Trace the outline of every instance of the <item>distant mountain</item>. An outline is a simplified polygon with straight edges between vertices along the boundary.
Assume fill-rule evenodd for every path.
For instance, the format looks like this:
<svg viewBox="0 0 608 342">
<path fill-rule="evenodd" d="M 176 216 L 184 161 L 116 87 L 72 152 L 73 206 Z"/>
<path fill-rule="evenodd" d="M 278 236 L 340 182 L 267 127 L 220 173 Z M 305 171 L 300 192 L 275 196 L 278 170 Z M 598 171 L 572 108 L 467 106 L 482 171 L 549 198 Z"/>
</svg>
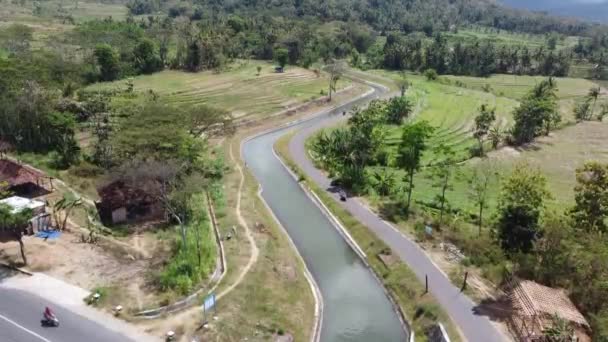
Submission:
<svg viewBox="0 0 608 342">
<path fill-rule="evenodd" d="M 546 11 L 546 12 L 562 16 L 577 17 L 589 20 L 608 23 L 608 0 L 498 0 L 505 5 L 517 8 L 527 9 L 535 11 Z"/>
</svg>

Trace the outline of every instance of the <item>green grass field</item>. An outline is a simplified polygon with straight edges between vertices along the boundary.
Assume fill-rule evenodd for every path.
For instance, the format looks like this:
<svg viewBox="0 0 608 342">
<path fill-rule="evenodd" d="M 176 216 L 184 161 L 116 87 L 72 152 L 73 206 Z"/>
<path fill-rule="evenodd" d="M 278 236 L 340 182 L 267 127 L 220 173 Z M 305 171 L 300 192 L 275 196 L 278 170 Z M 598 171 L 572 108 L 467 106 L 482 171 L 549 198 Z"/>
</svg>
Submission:
<svg viewBox="0 0 608 342">
<path fill-rule="evenodd" d="M 287 67 L 284 73 L 275 73 L 272 63 L 258 61 L 240 61 L 231 66 L 228 71 L 217 73 L 210 71 L 195 73 L 190 73 L 178 71 L 164 71 L 156 74 L 139 76 L 132 79 L 137 92 L 147 92 L 151 90 L 160 95 L 161 99 L 170 103 L 181 104 L 207 104 L 231 111 L 236 118 L 267 115 L 290 108 L 300 103 L 320 97 L 322 91 L 327 92 L 328 82 L 324 75 L 317 77 L 313 71 L 291 66 Z M 88 90 L 105 89 L 116 87 L 124 87 L 125 79 L 117 82 L 96 84 L 87 88 Z M 340 81 L 338 87 L 347 87 L 348 81 Z M 256 67 L 262 67 L 261 72 L 258 77 Z"/>
<path fill-rule="evenodd" d="M 125 5 L 90 1 L 79 1 L 53 0 L 38 2 L 25 0 L 22 5 L 10 0 L 0 0 L 0 30 L 13 24 L 23 24 L 33 29 L 33 35 L 32 48 L 52 47 L 63 50 L 75 48 L 59 42 L 57 38 L 74 28 L 71 22 L 61 19 L 70 16 L 78 23 L 94 19 L 103 19 L 111 16 L 114 20 L 123 20 L 127 14 L 127 9 Z M 38 7 L 38 11 L 33 10 Z"/>
</svg>

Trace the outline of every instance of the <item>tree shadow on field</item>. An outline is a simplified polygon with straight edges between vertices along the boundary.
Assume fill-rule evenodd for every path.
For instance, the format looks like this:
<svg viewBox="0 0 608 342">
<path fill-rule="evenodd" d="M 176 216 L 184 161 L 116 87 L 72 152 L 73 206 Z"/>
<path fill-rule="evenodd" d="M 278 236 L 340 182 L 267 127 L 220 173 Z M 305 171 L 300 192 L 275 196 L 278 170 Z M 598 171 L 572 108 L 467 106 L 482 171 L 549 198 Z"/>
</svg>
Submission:
<svg viewBox="0 0 608 342">
<path fill-rule="evenodd" d="M 0 283 L 1 283 L 7 279 L 12 277 L 18 275 L 17 271 L 12 268 L 14 267 L 19 267 L 24 266 L 20 263 L 6 263 L 2 261 L 0 261 Z M 6 255 L 4 251 L 0 250 L 0 260 L 4 259 Z"/>
<path fill-rule="evenodd" d="M 511 316 L 513 311 L 513 307 L 510 299 L 505 294 L 497 299 L 489 298 L 484 299 L 477 305 L 472 310 L 475 315 L 488 317 L 491 321 L 504 322 L 508 321 Z"/>
<path fill-rule="evenodd" d="M 517 147 L 516 149 L 520 152 L 533 151 L 539 151 L 545 148 L 555 146 L 554 142 L 550 141 L 541 140 L 537 140 L 533 142 L 532 143 Z"/>
</svg>

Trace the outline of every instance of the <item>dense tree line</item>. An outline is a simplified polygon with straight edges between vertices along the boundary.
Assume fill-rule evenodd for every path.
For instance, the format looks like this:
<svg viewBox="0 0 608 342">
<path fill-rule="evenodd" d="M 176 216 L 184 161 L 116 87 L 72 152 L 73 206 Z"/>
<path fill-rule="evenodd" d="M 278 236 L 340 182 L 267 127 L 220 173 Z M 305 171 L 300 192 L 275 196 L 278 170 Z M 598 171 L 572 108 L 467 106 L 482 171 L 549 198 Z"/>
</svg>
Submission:
<svg viewBox="0 0 608 342">
<path fill-rule="evenodd" d="M 287 18 L 301 18 L 314 17 L 326 22 L 337 21 L 348 22 L 353 21 L 366 24 L 379 31 L 401 31 L 407 33 L 417 31 L 432 33 L 436 31 L 446 31 L 454 25 L 475 24 L 512 31 L 542 33 L 554 31 L 569 35 L 584 35 L 593 29 L 594 25 L 572 20 L 563 19 L 542 14 L 510 9 L 499 5 L 492 1 L 448 0 L 395 0 L 389 1 L 363 0 L 349 1 L 345 0 L 331 1 L 295 0 L 278 2 L 266 0 L 239 1 L 195 0 L 190 3 L 166 4 L 163 9 L 171 15 L 188 15 L 192 17 L 219 16 L 227 14 L 238 14 L 244 17 L 266 15 L 279 16 Z M 131 0 L 128 6 L 133 14 L 153 13 L 164 5 L 155 0 Z"/>
<path fill-rule="evenodd" d="M 555 52 L 542 47 L 532 51 L 526 46 L 514 46 L 496 45 L 490 42 L 477 42 L 470 44 L 458 42 L 449 45 L 445 37 L 438 33 L 430 43 L 424 35 L 416 34 L 406 36 L 390 34 L 383 49 L 383 59 L 382 64 L 374 67 L 381 67 L 400 70 L 404 69 L 417 70 L 433 69 L 442 74 L 471 75 L 484 77 L 496 73 L 503 73 L 556 76 L 566 76 L 569 70 L 571 59 L 565 51 Z"/>
</svg>

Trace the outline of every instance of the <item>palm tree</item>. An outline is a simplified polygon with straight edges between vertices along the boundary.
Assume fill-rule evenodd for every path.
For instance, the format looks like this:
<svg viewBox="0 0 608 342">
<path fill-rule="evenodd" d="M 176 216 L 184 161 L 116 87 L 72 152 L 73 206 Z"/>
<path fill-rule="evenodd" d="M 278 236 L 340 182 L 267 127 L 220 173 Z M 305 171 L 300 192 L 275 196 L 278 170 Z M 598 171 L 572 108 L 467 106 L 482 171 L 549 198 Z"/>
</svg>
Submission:
<svg viewBox="0 0 608 342">
<path fill-rule="evenodd" d="M 396 185 L 396 181 L 394 173 L 385 168 L 381 169 L 383 170 L 377 171 L 373 174 L 374 186 L 375 190 L 377 191 L 380 196 L 385 196 L 389 195 Z"/>
<path fill-rule="evenodd" d="M 332 92 L 336 92 L 336 86 L 343 72 L 344 68 L 342 62 L 337 61 L 333 60 L 331 64 L 328 65 L 326 69 L 329 74 L 329 101 L 333 100 L 332 99 Z"/>
<path fill-rule="evenodd" d="M 401 97 L 404 97 L 406 92 L 409 87 L 409 82 L 405 73 L 404 71 L 402 74 L 401 72 L 400 78 L 401 79 L 397 80 L 397 85 L 399 86 Z"/>
<path fill-rule="evenodd" d="M 498 146 L 502 140 L 504 136 L 504 134 L 501 128 L 497 125 L 489 129 L 488 136 L 491 142 L 492 146 L 493 149 L 497 149 Z"/>
<path fill-rule="evenodd" d="M 601 87 L 592 87 L 589 91 L 588 97 L 591 99 L 593 99 L 593 103 L 590 116 L 594 116 L 593 115 L 597 100 L 600 94 L 601 89 L 599 88 Z"/>
</svg>

